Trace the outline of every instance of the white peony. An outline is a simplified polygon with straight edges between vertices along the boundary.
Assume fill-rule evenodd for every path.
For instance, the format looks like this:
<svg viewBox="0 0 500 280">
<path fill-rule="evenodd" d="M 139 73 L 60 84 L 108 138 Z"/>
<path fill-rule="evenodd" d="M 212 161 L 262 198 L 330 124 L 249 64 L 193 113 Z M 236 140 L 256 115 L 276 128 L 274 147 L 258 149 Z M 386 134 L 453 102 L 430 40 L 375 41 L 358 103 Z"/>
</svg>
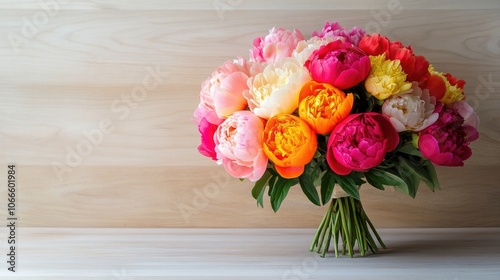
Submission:
<svg viewBox="0 0 500 280">
<path fill-rule="evenodd" d="M 298 43 L 295 49 L 292 54 L 292 57 L 295 57 L 299 62 L 302 66 L 307 61 L 309 57 L 314 51 L 318 49 L 323 45 L 325 45 L 335 40 L 340 40 L 345 41 L 345 38 L 341 37 L 326 37 L 322 38 L 315 36 L 307 40 L 303 40 Z"/>
<path fill-rule="evenodd" d="M 419 84 L 413 81 L 411 89 L 404 93 L 393 96 L 385 100 L 382 106 L 382 114 L 383 114 L 390 118 L 392 124 L 398 132 L 405 131 L 421 131 L 437 121 L 439 114 L 434 112 L 435 110 L 436 101 L 435 97 L 429 95 L 429 91 L 427 89 L 423 90 L 417 86 Z"/>
<path fill-rule="evenodd" d="M 251 78 L 248 81 L 249 90 L 243 93 L 248 102 L 248 107 L 258 116 L 262 118 L 267 119 L 275 115 L 282 113 L 290 114 L 296 110 L 298 106 L 298 101 L 300 90 L 305 83 L 311 80 L 308 70 L 304 67 L 294 58 L 284 58 L 275 63 L 267 65 L 262 72 Z"/>
</svg>

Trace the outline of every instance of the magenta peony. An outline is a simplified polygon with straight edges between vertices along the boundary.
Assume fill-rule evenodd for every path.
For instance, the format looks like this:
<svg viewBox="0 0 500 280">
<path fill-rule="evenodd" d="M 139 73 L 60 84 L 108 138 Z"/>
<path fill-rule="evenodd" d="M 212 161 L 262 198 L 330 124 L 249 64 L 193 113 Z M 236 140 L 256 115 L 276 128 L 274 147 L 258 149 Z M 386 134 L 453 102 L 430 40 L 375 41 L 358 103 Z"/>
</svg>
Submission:
<svg viewBox="0 0 500 280">
<path fill-rule="evenodd" d="M 399 142 L 399 135 L 392 125 L 389 119 L 383 115 L 373 112 L 363 113 L 350 115 L 336 126 L 332 132 L 328 141 L 327 149 L 327 161 L 331 169 L 336 173 L 340 175 L 346 175 L 353 171 L 366 171 L 371 168 L 378 166 L 384 159 L 386 153 L 394 150 L 397 146 Z"/>
<path fill-rule="evenodd" d="M 352 87 L 358 84 L 366 78 L 370 72 L 371 63 L 369 57 L 365 55 L 363 51 L 349 43 L 345 43 L 339 40 L 321 46 L 318 50 L 314 51 L 305 63 L 305 67 L 309 70 L 313 79 L 318 82 L 324 83 L 328 83 L 342 90 Z"/>
<path fill-rule="evenodd" d="M 201 143 L 198 147 L 198 151 L 203 155 L 214 160 L 218 159 L 216 157 L 214 137 L 215 132 L 217 129 L 218 125 L 215 125 L 209 122 L 206 118 L 202 118 L 198 124 L 198 129 L 201 135 Z"/>
<path fill-rule="evenodd" d="M 479 135 L 476 128 L 470 125 L 464 123 L 464 118 L 457 109 L 445 106 L 439 113 L 439 118 L 434 124 L 421 131 L 418 142 L 418 146 L 423 156 L 436 164 L 446 166 L 464 166 L 463 161 L 469 158 L 473 154 L 468 144 L 477 139 Z"/>
<path fill-rule="evenodd" d="M 224 121 L 217 129 L 214 136 L 215 148 L 218 163 L 224 166 L 227 172 L 231 175 L 238 178 L 247 178 L 251 181 L 254 182 L 261 178 L 266 170 L 268 159 L 263 150 L 262 135 L 264 128 L 264 121 L 249 111 L 238 111 L 233 114 Z"/>
</svg>

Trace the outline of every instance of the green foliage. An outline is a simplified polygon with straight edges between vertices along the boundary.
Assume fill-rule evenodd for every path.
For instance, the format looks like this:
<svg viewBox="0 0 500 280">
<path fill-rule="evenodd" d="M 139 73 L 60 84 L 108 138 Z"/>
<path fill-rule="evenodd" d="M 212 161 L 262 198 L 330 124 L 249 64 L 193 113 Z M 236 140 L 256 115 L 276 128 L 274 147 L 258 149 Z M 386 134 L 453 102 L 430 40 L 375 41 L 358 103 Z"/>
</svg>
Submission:
<svg viewBox="0 0 500 280">
<path fill-rule="evenodd" d="M 263 207 L 263 199 L 267 186 L 272 209 L 278 211 L 290 188 L 295 185 L 299 185 L 307 198 L 314 204 L 319 206 L 327 204 L 331 200 L 335 185 L 340 186 L 350 197 L 360 200 L 359 187 L 367 182 L 377 189 L 384 190 L 386 186 L 393 186 L 396 190 L 412 197 L 416 196 L 421 180 L 433 191 L 440 188 L 435 168 L 432 163 L 423 157 L 419 150 L 407 141 L 412 135 L 402 133 L 401 138 L 401 144 L 392 153 L 388 153 L 385 160 L 378 166 L 364 172 L 352 172 L 344 176 L 334 173 L 329 167 L 324 157 L 319 152 L 305 168 L 304 173 L 297 178 L 287 179 L 280 176 L 270 163 L 262 178 L 257 181 L 252 190 L 252 196 L 256 199 L 259 206 Z M 326 148 L 327 137 L 322 137 L 317 140 Z"/>
<path fill-rule="evenodd" d="M 323 176 L 321 182 L 321 193 L 322 203 L 323 205 L 327 204 L 330 200 L 332 196 L 333 190 L 336 183 L 335 177 L 333 176 L 333 172 L 326 172 Z"/>
<path fill-rule="evenodd" d="M 271 206 L 274 212 L 277 212 L 281 205 L 283 201 L 286 197 L 290 188 L 291 187 L 297 183 L 297 179 L 291 179 L 293 180 L 282 178 L 283 177 L 278 177 L 275 184 L 272 186 L 270 186 L 270 198 Z"/>
<path fill-rule="evenodd" d="M 257 204 L 263 207 L 263 196 L 265 192 L 265 188 L 267 187 L 270 177 L 271 179 L 272 174 L 267 170 L 266 171 L 263 175 L 255 184 L 252 190 L 252 196 L 257 200 Z"/>
</svg>

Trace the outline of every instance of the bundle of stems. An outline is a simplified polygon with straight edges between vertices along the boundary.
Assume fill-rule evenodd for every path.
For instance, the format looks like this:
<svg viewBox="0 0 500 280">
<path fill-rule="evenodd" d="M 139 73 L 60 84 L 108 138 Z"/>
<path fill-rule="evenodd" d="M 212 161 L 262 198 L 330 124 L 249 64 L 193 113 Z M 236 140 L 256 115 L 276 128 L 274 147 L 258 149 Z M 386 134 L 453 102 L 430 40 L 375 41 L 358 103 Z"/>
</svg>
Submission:
<svg viewBox="0 0 500 280">
<path fill-rule="evenodd" d="M 335 257 L 339 257 L 339 242 L 341 239 L 342 245 L 342 255 L 348 254 L 351 258 L 355 256 L 355 246 L 357 242 L 359 254 L 363 257 L 369 250 L 374 253 L 378 253 L 378 247 L 371 233 L 375 236 L 382 248 L 386 248 L 375 228 L 363 209 L 362 205 L 360 201 L 350 196 L 333 198 L 325 215 L 316 233 L 309 251 L 315 251 L 324 257 L 330 246 L 331 240 L 333 238 Z"/>
</svg>

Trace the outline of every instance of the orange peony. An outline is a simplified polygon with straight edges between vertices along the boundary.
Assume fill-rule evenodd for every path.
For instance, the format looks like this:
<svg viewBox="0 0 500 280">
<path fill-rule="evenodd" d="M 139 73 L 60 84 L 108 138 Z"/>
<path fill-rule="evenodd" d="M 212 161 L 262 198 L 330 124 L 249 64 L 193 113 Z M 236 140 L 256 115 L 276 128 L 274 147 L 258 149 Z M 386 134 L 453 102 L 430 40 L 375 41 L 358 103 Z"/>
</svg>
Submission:
<svg viewBox="0 0 500 280">
<path fill-rule="evenodd" d="M 267 121 L 263 134 L 263 147 L 265 153 L 274 164 L 277 172 L 284 178 L 295 178 L 301 175 L 304 171 L 304 166 L 310 162 L 316 152 L 317 146 L 316 134 L 305 121 L 295 116 L 287 114 L 279 114 L 272 117 Z"/>
<path fill-rule="evenodd" d="M 337 124 L 347 117 L 351 111 L 354 101 L 354 96 L 350 93 L 347 95 L 341 90 L 329 84 L 312 81 L 307 83 L 302 87 L 299 98 L 299 116 L 309 124 L 317 134 L 327 134 L 331 132 Z"/>
</svg>

